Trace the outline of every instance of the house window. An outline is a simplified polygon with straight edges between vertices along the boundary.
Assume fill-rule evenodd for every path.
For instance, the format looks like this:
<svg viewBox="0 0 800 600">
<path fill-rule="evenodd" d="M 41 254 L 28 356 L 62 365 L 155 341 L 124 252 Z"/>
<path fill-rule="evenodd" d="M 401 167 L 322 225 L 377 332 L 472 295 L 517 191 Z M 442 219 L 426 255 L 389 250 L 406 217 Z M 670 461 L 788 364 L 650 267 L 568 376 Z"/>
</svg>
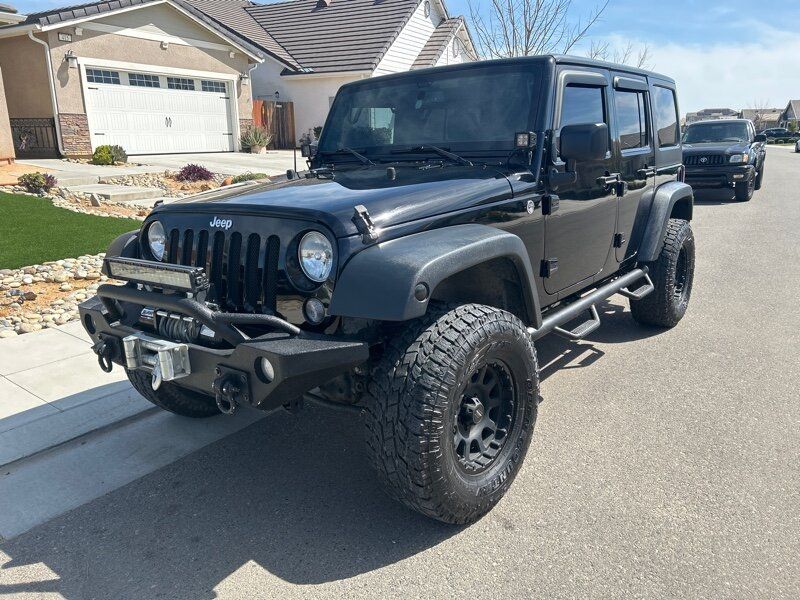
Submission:
<svg viewBox="0 0 800 600">
<path fill-rule="evenodd" d="M 429 19 L 431 12 L 431 6 L 430 1 L 426 0 L 424 4 L 424 16 Z"/>
<path fill-rule="evenodd" d="M 226 93 L 226 88 L 225 83 L 217 81 L 201 80 L 201 87 L 202 91 L 207 92 L 222 93 Z"/>
<path fill-rule="evenodd" d="M 119 72 L 106 70 L 92 69 L 86 69 L 86 73 L 87 81 L 93 83 L 99 83 L 120 85 L 121 84 Z"/>
<path fill-rule="evenodd" d="M 648 132 L 644 92 L 636 91 L 626 91 L 616 90 L 615 95 L 615 100 L 620 139 L 620 146 L 622 150 L 648 147 Z"/>
<path fill-rule="evenodd" d="M 180 90 L 184 90 L 195 91 L 195 83 L 192 79 L 172 77 L 167 77 L 168 89 Z"/>
<path fill-rule="evenodd" d="M 133 86 L 155 88 L 160 88 L 160 83 L 158 75 L 153 75 L 138 73 L 128 73 L 129 84 Z"/>
</svg>

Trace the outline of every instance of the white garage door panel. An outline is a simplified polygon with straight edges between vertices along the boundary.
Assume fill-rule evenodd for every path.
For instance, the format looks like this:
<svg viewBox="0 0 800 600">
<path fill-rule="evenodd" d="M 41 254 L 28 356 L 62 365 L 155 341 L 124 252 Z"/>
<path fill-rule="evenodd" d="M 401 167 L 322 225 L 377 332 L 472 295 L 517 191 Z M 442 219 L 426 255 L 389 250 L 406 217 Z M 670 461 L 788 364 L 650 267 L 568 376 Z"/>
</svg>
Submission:
<svg viewBox="0 0 800 600">
<path fill-rule="evenodd" d="M 141 154 L 182 152 L 235 151 L 232 118 L 231 98 L 218 92 L 203 92 L 200 79 L 194 78 L 195 91 L 168 89 L 166 76 L 151 75 L 158 77 L 161 87 L 152 88 L 129 85 L 128 73 L 116 71 L 119 75 L 120 84 L 86 82 L 87 110 L 91 127 L 93 148 L 105 144 L 119 144 L 130 154 Z"/>
</svg>

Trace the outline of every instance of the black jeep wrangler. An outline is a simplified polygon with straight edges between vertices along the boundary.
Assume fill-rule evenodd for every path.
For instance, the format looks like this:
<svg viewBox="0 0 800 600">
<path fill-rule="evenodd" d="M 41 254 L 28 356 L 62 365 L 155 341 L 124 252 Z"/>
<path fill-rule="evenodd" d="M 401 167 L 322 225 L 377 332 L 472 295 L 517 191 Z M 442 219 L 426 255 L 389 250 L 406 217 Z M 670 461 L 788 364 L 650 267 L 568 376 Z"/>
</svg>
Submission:
<svg viewBox="0 0 800 600">
<path fill-rule="evenodd" d="M 766 155 L 766 135 L 756 134 L 752 121 L 743 119 L 699 121 L 688 125 L 683 136 L 683 155 L 686 168 L 686 181 L 694 188 L 734 188 L 737 201 L 748 201 L 752 198 L 754 191 L 760 189 L 763 179 Z"/>
<path fill-rule="evenodd" d="M 371 79 L 343 86 L 336 97 L 309 170 L 273 184 L 243 184 L 157 207 L 138 231 L 118 238 L 109 248 L 104 268 L 124 285 L 103 285 L 79 310 L 103 369 L 121 364 L 136 389 L 155 404 L 180 415 L 205 418 L 240 407 L 298 410 L 304 400 L 346 407 L 364 416 L 368 452 L 380 480 L 392 496 L 428 516 L 450 523 L 474 522 L 500 500 L 517 474 L 531 440 L 540 398 L 535 341 L 552 332 L 578 340 L 601 325 L 596 305 L 616 293 L 629 297 L 633 318 L 649 326 L 672 327 L 682 319 L 691 295 L 695 256 L 692 189 L 684 183 L 675 83 L 667 77 L 623 66 L 570 57 L 545 56 L 452 66 Z"/>
</svg>

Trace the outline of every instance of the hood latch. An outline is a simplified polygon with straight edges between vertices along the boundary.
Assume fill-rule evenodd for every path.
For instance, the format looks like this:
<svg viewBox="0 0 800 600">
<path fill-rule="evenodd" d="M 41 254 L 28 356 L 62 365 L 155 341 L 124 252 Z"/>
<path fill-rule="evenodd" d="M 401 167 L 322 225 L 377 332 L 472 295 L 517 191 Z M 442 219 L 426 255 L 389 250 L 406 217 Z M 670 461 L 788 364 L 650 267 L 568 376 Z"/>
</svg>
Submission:
<svg viewBox="0 0 800 600">
<path fill-rule="evenodd" d="M 365 206 L 361 205 L 354 206 L 354 213 L 352 220 L 362 237 L 362 243 L 366 244 L 374 242 L 378 240 L 378 234 L 371 218 Z"/>
</svg>

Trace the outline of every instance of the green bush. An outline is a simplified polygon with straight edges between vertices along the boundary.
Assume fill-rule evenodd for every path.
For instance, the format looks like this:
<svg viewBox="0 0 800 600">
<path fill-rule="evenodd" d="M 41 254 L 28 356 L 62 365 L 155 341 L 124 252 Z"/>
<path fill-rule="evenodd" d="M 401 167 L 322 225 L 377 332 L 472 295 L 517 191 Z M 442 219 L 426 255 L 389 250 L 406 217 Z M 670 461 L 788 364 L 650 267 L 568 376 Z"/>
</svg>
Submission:
<svg viewBox="0 0 800 600">
<path fill-rule="evenodd" d="M 313 128 L 313 132 L 315 137 L 315 139 L 319 140 L 321 136 L 323 128 L 322 126 L 317 126 Z"/>
<path fill-rule="evenodd" d="M 255 146 L 259 146 L 266 147 L 272 142 L 272 135 L 267 132 L 265 128 L 252 126 L 244 131 L 241 136 L 241 143 L 243 147 L 251 148 Z"/>
<path fill-rule="evenodd" d="M 268 175 L 264 173 L 248 173 L 250 172 L 239 175 L 232 178 L 232 184 L 242 183 L 243 182 L 262 179 L 268 179 Z"/>
<path fill-rule="evenodd" d="M 117 145 L 110 145 L 109 148 L 115 163 L 128 163 L 128 157 L 126 152 L 121 146 Z"/>
<path fill-rule="evenodd" d="M 43 174 L 39 172 L 30 173 L 24 174 L 18 178 L 18 182 L 28 191 L 32 193 L 39 193 L 48 191 L 58 183 L 56 179 L 53 175 L 47 174 Z"/>
<path fill-rule="evenodd" d="M 114 157 L 110 149 L 110 146 L 99 146 L 94 152 L 92 158 L 91 163 L 97 165 L 114 165 Z"/>
</svg>

